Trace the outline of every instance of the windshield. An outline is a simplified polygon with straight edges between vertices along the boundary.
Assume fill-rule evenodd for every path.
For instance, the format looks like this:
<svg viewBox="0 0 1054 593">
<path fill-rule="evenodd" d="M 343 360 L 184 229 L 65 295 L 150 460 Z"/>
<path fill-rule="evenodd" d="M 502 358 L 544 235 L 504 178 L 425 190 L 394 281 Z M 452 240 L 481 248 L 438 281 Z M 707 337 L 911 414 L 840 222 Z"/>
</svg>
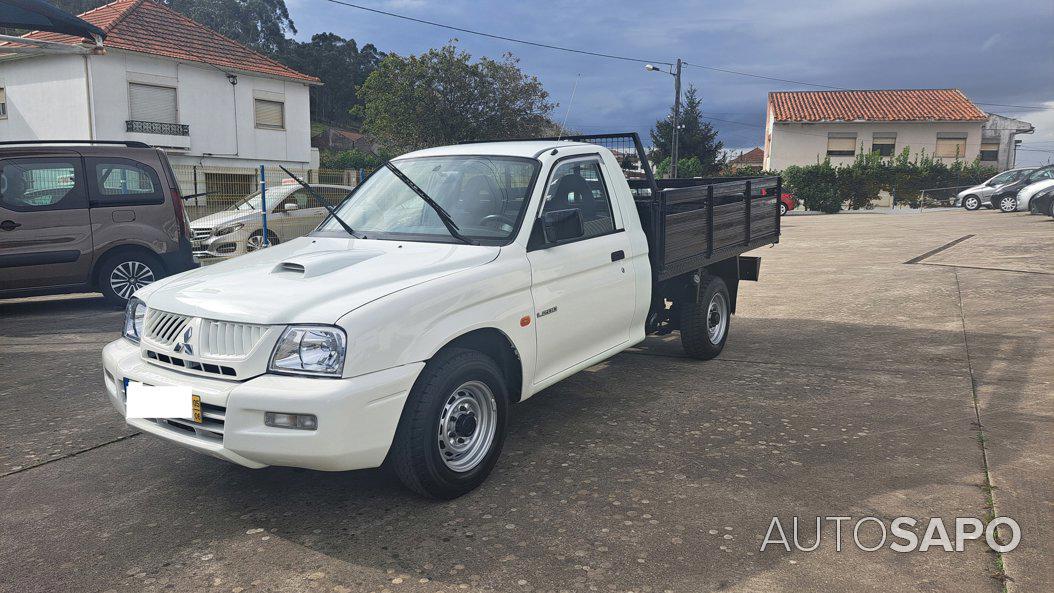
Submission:
<svg viewBox="0 0 1054 593">
<path fill-rule="evenodd" d="M 1054 168 L 1044 167 L 1034 171 L 1026 178 L 1026 182 L 1030 184 L 1041 180 L 1054 178 Z"/>
<path fill-rule="evenodd" d="M 393 162 L 403 173 L 448 212 L 463 236 L 487 244 L 504 243 L 512 237 L 522 216 L 533 180 L 540 165 L 537 161 L 524 158 L 484 156 L 446 156 L 403 159 Z M 419 196 L 387 168 L 382 168 L 372 175 L 337 211 L 341 218 L 359 234 L 370 238 L 449 242 L 455 241 L 435 211 Z M 338 222 L 330 218 L 318 230 L 343 232 Z"/>
<path fill-rule="evenodd" d="M 990 186 L 995 186 L 1013 181 L 1019 173 L 1018 171 L 1006 171 L 991 178 L 986 184 Z"/>
</svg>

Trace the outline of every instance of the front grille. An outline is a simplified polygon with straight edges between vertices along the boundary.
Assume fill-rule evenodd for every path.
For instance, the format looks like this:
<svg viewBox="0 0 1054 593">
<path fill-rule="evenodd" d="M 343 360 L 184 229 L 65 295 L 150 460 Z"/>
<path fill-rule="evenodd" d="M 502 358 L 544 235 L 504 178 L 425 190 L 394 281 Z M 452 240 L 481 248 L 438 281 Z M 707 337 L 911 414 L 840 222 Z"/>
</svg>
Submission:
<svg viewBox="0 0 1054 593">
<path fill-rule="evenodd" d="M 225 407 L 208 404 L 201 402 L 202 419 L 200 423 L 185 419 L 148 419 L 151 421 L 170 430 L 194 436 L 200 439 L 222 443 L 225 423 Z"/>
<path fill-rule="evenodd" d="M 145 334 L 147 338 L 161 346 L 170 347 L 174 344 L 176 340 L 191 321 L 190 317 L 148 309 L 144 323 Z"/>
<path fill-rule="evenodd" d="M 211 236 L 212 230 L 211 228 L 192 228 L 193 240 L 198 241 L 202 241 L 209 238 Z"/>
<path fill-rule="evenodd" d="M 237 377 L 236 370 L 230 367 L 190 360 L 150 350 L 146 350 L 146 354 L 147 358 L 165 364 L 184 368 L 190 370 L 231 377 Z"/>
<path fill-rule="evenodd" d="M 202 356 L 209 357 L 230 357 L 234 358 L 247 356 L 267 331 L 267 326 L 223 321 L 203 320 L 201 326 L 201 333 L 200 344 Z"/>
</svg>

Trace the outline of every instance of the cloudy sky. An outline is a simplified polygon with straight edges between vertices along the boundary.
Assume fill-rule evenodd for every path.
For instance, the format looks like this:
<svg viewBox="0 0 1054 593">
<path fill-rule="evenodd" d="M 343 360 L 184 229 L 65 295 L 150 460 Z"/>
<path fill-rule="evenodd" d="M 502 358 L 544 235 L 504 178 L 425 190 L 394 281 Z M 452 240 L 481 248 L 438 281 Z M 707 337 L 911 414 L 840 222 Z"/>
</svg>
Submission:
<svg viewBox="0 0 1054 593">
<path fill-rule="evenodd" d="M 689 63 L 776 78 L 854 89 L 915 88 L 960 88 L 983 109 L 1032 122 L 1038 131 L 1023 138 L 1018 164 L 1054 163 L 1054 1 L 1028 0 L 1010 3 L 898 0 L 741 0 L 730 2 L 579 0 L 572 2 L 475 2 L 467 0 L 348 0 L 356 4 L 504 36 L 646 60 L 671 62 L 679 57 Z M 567 117 L 568 126 L 587 132 L 634 130 L 643 134 L 668 111 L 673 97 L 673 77 L 644 70 L 642 63 L 599 58 L 534 47 L 409 22 L 319 0 L 286 0 L 302 39 L 326 30 L 400 54 L 418 53 L 456 38 L 460 47 L 474 55 L 497 57 L 507 50 L 519 58 L 522 69 L 538 77 L 559 105 L 555 118 L 564 119 L 576 79 L 579 85 Z M 686 67 L 682 80 L 699 88 L 705 111 L 728 148 L 739 149 L 761 144 L 766 92 L 774 90 L 807 90 L 814 87 Z"/>
</svg>

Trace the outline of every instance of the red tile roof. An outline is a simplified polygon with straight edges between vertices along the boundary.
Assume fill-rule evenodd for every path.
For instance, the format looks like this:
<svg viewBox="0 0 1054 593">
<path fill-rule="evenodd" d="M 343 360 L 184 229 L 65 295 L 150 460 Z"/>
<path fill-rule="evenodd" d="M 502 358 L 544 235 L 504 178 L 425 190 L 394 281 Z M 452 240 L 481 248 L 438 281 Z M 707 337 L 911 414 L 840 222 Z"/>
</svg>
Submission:
<svg viewBox="0 0 1054 593">
<path fill-rule="evenodd" d="M 143 53 L 181 60 L 210 64 L 221 68 L 258 73 L 308 82 L 320 82 L 318 78 L 298 72 L 210 29 L 161 4 L 148 0 L 118 0 L 78 15 L 83 19 L 106 31 L 105 47 Z M 57 33 L 37 31 L 22 36 L 30 39 L 75 44 L 85 43 L 84 39 Z"/>
<path fill-rule="evenodd" d="M 757 147 L 740 155 L 730 161 L 730 164 L 737 164 L 750 165 L 763 163 L 764 157 L 764 151 L 759 147 Z"/>
<path fill-rule="evenodd" d="M 984 121 L 988 116 L 975 105 L 958 89 L 909 89 L 905 90 L 792 91 L 769 93 L 769 102 L 775 122 L 868 121 Z"/>
</svg>

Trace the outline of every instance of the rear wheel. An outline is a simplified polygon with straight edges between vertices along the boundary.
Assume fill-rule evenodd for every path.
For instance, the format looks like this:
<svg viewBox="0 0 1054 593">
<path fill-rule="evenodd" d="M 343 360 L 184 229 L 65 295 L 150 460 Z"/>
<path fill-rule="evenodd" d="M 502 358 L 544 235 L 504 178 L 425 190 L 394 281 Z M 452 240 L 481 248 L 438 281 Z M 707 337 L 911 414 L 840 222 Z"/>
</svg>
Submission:
<svg viewBox="0 0 1054 593">
<path fill-rule="evenodd" d="M 452 499 L 465 494 L 480 485 L 487 477 L 497 461 L 504 441 L 509 405 L 504 377 L 498 365 L 491 357 L 474 350 L 452 348 L 442 352 L 430 361 L 416 382 L 405 405 L 392 446 L 389 460 L 393 470 L 405 486 L 423 496 L 440 499 Z"/>
<path fill-rule="evenodd" d="M 999 207 L 1002 212 L 1014 212 L 1017 207 L 1017 201 L 1015 196 L 1011 195 L 1007 195 L 1000 198 L 998 203 Z"/>
<path fill-rule="evenodd" d="M 97 279 L 97 287 L 109 301 L 115 304 L 122 305 L 138 290 L 163 277 L 164 271 L 157 258 L 142 252 L 131 251 L 124 253 L 119 253 L 111 256 L 100 266 Z"/>
<path fill-rule="evenodd" d="M 701 282 L 699 298 L 697 302 L 684 302 L 680 315 L 680 331 L 682 347 L 690 357 L 702 360 L 712 359 L 720 354 L 726 342 L 730 326 L 731 302 L 725 282 L 719 276 L 704 276 Z"/>
<path fill-rule="evenodd" d="M 964 198 L 962 203 L 965 210 L 970 211 L 974 211 L 979 209 L 981 205 L 981 201 L 977 196 L 973 195 L 969 195 Z"/>
</svg>

